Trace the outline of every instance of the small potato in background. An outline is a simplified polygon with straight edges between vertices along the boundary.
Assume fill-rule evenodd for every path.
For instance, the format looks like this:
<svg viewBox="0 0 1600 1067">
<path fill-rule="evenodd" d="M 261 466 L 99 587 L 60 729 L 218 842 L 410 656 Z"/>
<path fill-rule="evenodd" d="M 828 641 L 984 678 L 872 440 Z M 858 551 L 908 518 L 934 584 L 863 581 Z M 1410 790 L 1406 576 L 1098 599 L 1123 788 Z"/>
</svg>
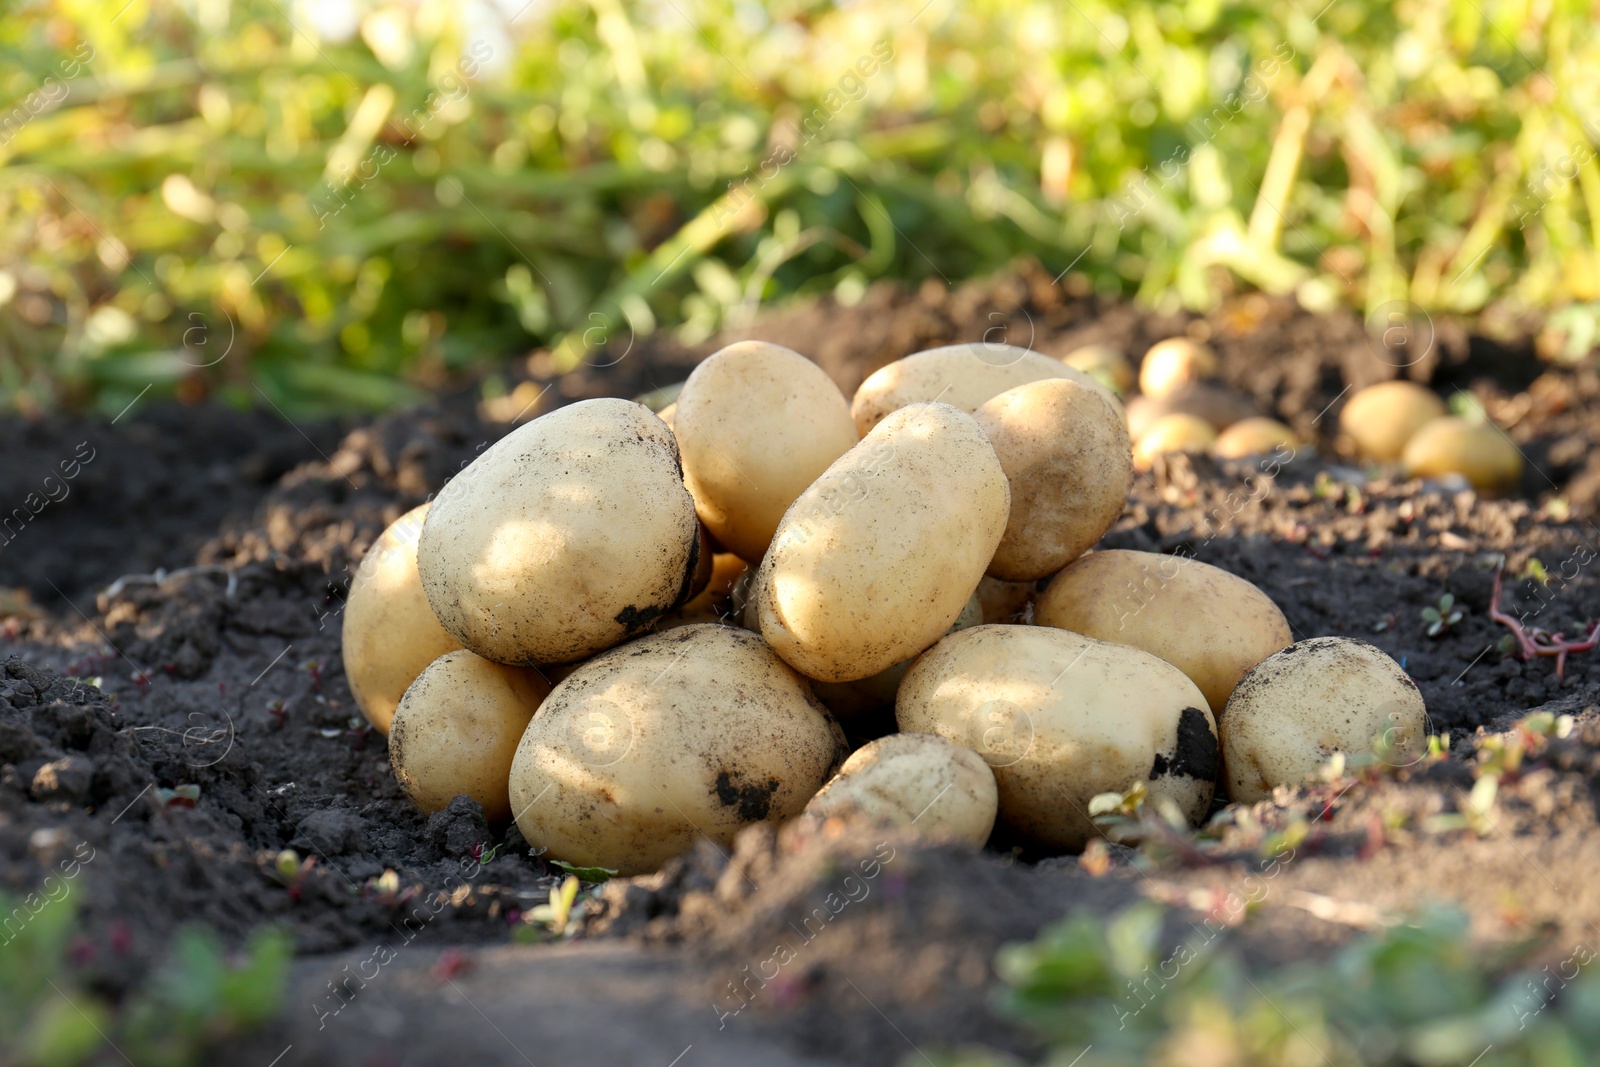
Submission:
<svg viewBox="0 0 1600 1067">
<path fill-rule="evenodd" d="M 1247 671 L 1294 640 L 1288 622 L 1276 604 L 1253 584 L 1222 569 L 1187 557 L 1126 550 L 1103 550 L 1085 556 L 1056 576 L 1036 601 L 1034 622 L 1141 649 L 1177 666 L 1202 690 L 1213 713 L 1220 716 L 1230 694 Z"/>
<path fill-rule="evenodd" d="M 1076 850 L 1099 833 L 1087 812 L 1092 797 L 1105 792 L 1124 793 L 1145 781 L 1151 800 L 1171 799 L 1193 824 L 1209 811 L 1218 769 L 1216 730 L 1204 696 L 1180 670 L 1150 654 L 1049 627 L 984 624 L 949 636 L 916 660 L 901 686 L 895 714 L 902 732 L 932 732 L 981 755 L 996 776 L 999 824 L 1026 842 L 1050 850 Z"/>
<path fill-rule="evenodd" d="M 677 397 L 673 426 L 682 454 L 684 479 L 701 520 L 724 547 L 749 563 L 759 563 L 786 509 L 813 481 L 858 441 L 848 401 L 822 369 L 797 352 L 768 342 L 744 341 L 723 348 L 698 365 Z"/>
<path fill-rule="evenodd" d="M 1069 367 L 1087 374 L 1120 396 L 1124 396 L 1133 389 L 1137 381 L 1137 375 L 1130 361 L 1117 349 L 1101 344 L 1090 344 L 1073 350 L 1062 357 L 1062 362 Z"/>
<path fill-rule="evenodd" d="M 1186 337 L 1173 337 L 1158 342 L 1147 351 L 1141 363 L 1139 374 L 1140 391 L 1146 396 L 1156 398 L 1167 396 L 1182 387 L 1194 384 L 1217 374 L 1220 366 L 1217 357 L 1209 348 Z"/>
<path fill-rule="evenodd" d="M 1367 387 L 1353 394 L 1340 413 L 1340 429 L 1358 455 L 1382 463 L 1399 459 L 1412 436 L 1426 424 L 1447 414 L 1444 402 L 1427 387 L 1405 380 L 1392 380 Z"/>
<path fill-rule="evenodd" d="M 775 656 L 759 636 L 732 626 L 698 625 L 644 637 L 596 657 L 557 686 L 521 738 L 510 773 L 510 793 L 519 828 L 529 843 L 575 865 L 607 867 L 627 876 L 649 873 L 706 837 L 724 847 L 747 824 L 793 818 L 832 774 L 846 753 L 842 733 L 801 677 Z"/>
<path fill-rule="evenodd" d="M 1303 447 L 1292 428 L 1276 420 L 1258 416 L 1245 419 L 1231 425 L 1219 434 L 1213 447 L 1214 455 L 1225 458 L 1241 458 L 1285 452 L 1292 455 Z"/>
<path fill-rule="evenodd" d="M 430 504 L 424 504 L 406 513 L 384 530 L 364 556 L 349 589 L 342 620 L 342 653 L 345 672 L 353 697 L 369 724 L 386 735 L 396 707 L 407 688 L 431 662 L 462 645 L 438 621 L 427 601 L 417 567 L 417 543 Z"/>
<path fill-rule="evenodd" d="M 973 751 L 930 733 L 899 733 L 875 740 L 854 751 L 837 773 L 807 805 L 804 814 L 820 819 L 841 818 L 908 828 L 929 839 L 953 839 L 981 849 L 991 833 L 997 812 L 998 796 L 994 775 L 983 759 Z"/>
<path fill-rule="evenodd" d="M 1220 718 L 1223 761 L 1231 800 L 1251 804 L 1267 798 L 1277 785 L 1298 783 L 1314 777 L 1336 751 L 1353 755 L 1371 753 L 1375 740 L 1385 738 L 1385 759 L 1400 767 L 1416 761 L 1425 749 L 1428 722 L 1425 704 L 1416 684 L 1397 663 L 1373 645 L 1352 639 L 1325 637 L 1301 641 L 1262 661 L 1240 681 Z"/>
<path fill-rule="evenodd" d="M 1524 466 L 1523 455 L 1504 433 L 1492 425 L 1457 417 L 1447 416 L 1424 424 L 1406 443 L 1401 462 L 1408 478 L 1435 478 L 1450 474 L 1459 474 L 1477 489 L 1487 491 L 1504 491 L 1515 487 L 1521 479 Z"/>
<path fill-rule="evenodd" d="M 1253 401 L 1237 392 L 1217 384 L 1203 382 L 1178 388 L 1171 394 L 1157 398 L 1142 396 L 1135 397 L 1126 405 L 1127 423 L 1131 439 L 1137 443 L 1159 421 L 1169 415 L 1180 414 L 1193 416 L 1207 422 L 1214 431 L 1220 432 L 1237 423 L 1258 416 L 1259 410 Z"/>
<path fill-rule="evenodd" d="M 1044 354 L 1014 346 L 979 342 L 951 345 L 912 354 L 883 367 L 863 381 L 851 403 L 851 411 L 862 439 L 891 412 L 914 403 L 945 402 L 969 414 L 1000 393 L 1030 382 L 1055 378 L 1071 379 L 1100 391 L 1119 411 L 1120 403 L 1111 391 L 1088 375 Z"/>
<path fill-rule="evenodd" d="M 1068 379 L 1045 379 L 1009 390 L 981 405 L 973 416 L 989 438 L 1009 482 L 1011 502 L 1006 529 L 987 571 L 989 575 L 1009 581 L 1037 580 L 1055 573 L 1093 546 L 1124 510 L 1133 475 L 1129 439 L 1120 414 L 1104 401 L 1102 392 Z"/>
<path fill-rule="evenodd" d="M 389 737 L 390 759 L 396 778 L 413 802 L 424 812 L 442 811 L 457 794 L 477 799 L 490 823 L 507 821 L 512 817 L 507 783 L 514 754 L 528 723 L 552 689 L 536 670 L 499 665 L 462 649 L 443 655 L 422 672 L 403 697 L 395 713 Z"/>
<path fill-rule="evenodd" d="M 1156 456 L 1162 454 L 1184 452 L 1202 453 L 1210 451 L 1215 445 L 1218 436 L 1210 424 L 1196 416 L 1181 413 L 1166 416 L 1158 420 L 1132 447 L 1132 463 L 1137 470 L 1149 470 Z"/>
</svg>

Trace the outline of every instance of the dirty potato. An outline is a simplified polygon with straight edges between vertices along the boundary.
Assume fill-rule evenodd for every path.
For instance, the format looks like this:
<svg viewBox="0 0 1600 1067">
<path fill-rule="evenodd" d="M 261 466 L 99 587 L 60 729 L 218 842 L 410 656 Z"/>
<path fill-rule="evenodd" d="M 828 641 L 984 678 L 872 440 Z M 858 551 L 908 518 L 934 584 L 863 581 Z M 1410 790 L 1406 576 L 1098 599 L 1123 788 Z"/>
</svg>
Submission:
<svg viewBox="0 0 1600 1067">
<path fill-rule="evenodd" d="M 511 817 L 507 783 L 515 751 L 530 720 L 551 689 L 536 670 L 498 665 L 463 649 L 440 656 L 422 672 L 406 692 L 394 714 L 389 740 L 390 760 L 398 782 L 416 805 L 426 813 L 445 809 L 457 794 L 478 800 L 489 822 L 503 822 Z"/>
<path fill-rule="evenodd" d="M 579 402 L 535 419 L 496 443 L 444 487 L 423 524 L 417 562 L 426 596 L 439 620 L 464 646 L 496 662 L 521 665 L 567 663 L 619 643 L 686 599 L 699 564 L 700 532 L 692 498 L 683 486 L 674 437 L 662 421 L 639 404 L 617 398 Z"/>
<path fill-rule="evenodd" d="M 982 755 L 996 777 L 999 823 L 1022 840 L 1047 849 L 1079 849 L 1097 832 L 1088 814 L 1089 801 L 1099 793 L 1128 791 L 1143 781 L 1152 800 L 1170 799 L 1192 823 L 1209 811 L 1219 764 L 1215 726 L 1203 695 L 1180 670 L 1148 653 L 1047 627 L 986 624 L 948 636 L 916 660 L 901 685 L 895 715 L 902 732 L 932 732 Z"/>
<path fill-rule="evenodd" d="M 873 740 L 855 751 L 843 764 L 838 772 L 806 806 L 805 814 L 821 819 L 859 820 L 909 829 L 928 839 L 953 839 L 980 849 L 990 836 L 996 816 L 998 797 L 994 774 L 984 760 L 972 750 L 930 733 L 900 733 Z"/>
<path fill-rule="evenodd" d="M 795 816 L 835 770 L 845 754 L 843 734 L 798 675 L 774 655 L 758 636 L 731 626 L 698 625 L 644 637 L 596 657 L 556 687 L 522 737 L 510 773 L 510 793 L 517 824 L 528 843 L 575 865 L 607 867 L 627 876 L 649 873 L 705 836 L 725 847 L 741 827 L 764 820 L 778 821 Z"/>
<path fill-rule="evenodd" d="M 1036 601 L 1034 622 L 1141 649 L 1177 666 L 1200 688 L 1214 714 L 1220 716 L 1230 693 L 1247 671 L 1294 640 L 1288 622 L 1276 604 L 1253 584 L 1222 569 L 1187 557 L 1129 550 L 1103 550 L 1085 556 L 1056 576 Z"/>
<path fill-rule="evenodd" d="M 417 566 L 417 542 L 430 504 L 424 504 L 406 513 L 384 530 L 364 556 L 349 589 L 342 620 L 343 663 L 350 690 L 363 715 L 377 731 L 387 734 L 395 708 L 408 687 L 435 658 L 462 646 L 437 620 L 424 594 Z"/>
</svg>

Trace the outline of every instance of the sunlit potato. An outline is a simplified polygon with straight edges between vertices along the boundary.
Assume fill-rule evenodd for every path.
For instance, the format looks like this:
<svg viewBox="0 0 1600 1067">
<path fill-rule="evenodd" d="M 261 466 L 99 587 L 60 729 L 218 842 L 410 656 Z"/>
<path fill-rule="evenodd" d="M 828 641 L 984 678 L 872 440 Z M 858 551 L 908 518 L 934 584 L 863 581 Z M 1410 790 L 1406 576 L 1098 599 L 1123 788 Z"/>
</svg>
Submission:
<svg viewBox="0 0 1600 1067">
<path fill-rule="evenodd" d="M 1126 407 L 1127 423 L 1131 439 L 1137 442 L 1160 420 L 1168 415 L 1183 414 L 1195 416 L 1203 420 L 1219 433 L 1234 424 L 1258 416 L 1259 410 L 1253 401 L 1232 389 L 1210 382 L 1202 382 L 1181 387 L 1162 397 L 1135 396 Z"/>
<path fill-rule="evenodd" d="M 1399 665 L 1370 643 L 1328 636 L 1299 642 L 1270 657 L 1248 672 L 1235 690 L 1220 718 L 1223 763 L 1231 800 L 1250 804 L 1267 798 L 1276 786 L 1312 779 L 1338 751 L 1350 755 L 1370 755 L 1378 741 L 1391 765 L 1401 766 L 1416 761 L 1426 746 L 1427 716 L 1422 693 Z"/>
<path fill-rule="evenodd" d="M 434 659 L 462 646 L 437 620 L 425 597 L 417 567 L 417 541 L 430 504 L 424 504 L 406 513 L 384 530 L 364 556 L 349 589 L 342 619 L 342 658 L 351 693 L 366 720 L 380 732 L 387 733 L 396 707 L 407 688 Z"/>
<path fill-rule="evenodd" d="M 846 753 L 842 733 L 801 677 L 776 657 L 757 635 L 732 626 L 700 625 L 644 637 L 596 657 L 556 687 L 522 737 L 509 775 L 514 818 L 525 839 L 552 859 L 615 870 L 626 876 L 648 873 L 705 838 L 725 847 L 744 825 L 793 818 L 832 775 Z"/>
<path fill-rule="evenodd" d="M 424 523 L 418 550 L 418 567 L 428 600 L 441 624 L 466 647 L 496 662 L 522 665 L 563 663 L 583 658 L 636 634 L 687 597 L 700 563 L 701 532 L 691 496 L 683 484 L 672 432 L 644 406 L 618 398 L 579 402 L 533 420 L 497 442 L 442 489 Z"/>
<path fill-rule="evenodd" d="M 1213 713 L 1219 716 L 1231 692 L 1248 670 L 1293 642 L 1292 630 L 1279 607 L 1255 585 L 1225 570 L 1188 557 L 1115 549 L 1092 552 L 1058 574 L 1036 600 L 1034 622 L 1141 649 L 1177 666 L 1199 687 Z"/>
<path fill-rule="evenodd" d="M 1233 424 L 1219 434 L 1213 448 L 1215 455 L 1225 458 L 1245 458 L 1255 456 L 1283 454 L 1293 455 L 1304 447 L 1293 430 L 1285 424 L 1271 418 L 1256 416 Z"/>
<path fill-rule="evenodd" d="M 1072 368 L 1087 374 L 1119 395 L 1125 395 L 1132 391 L 1137 381 L 1137 375 L 1130 361 L 1117 349 L 1101 344 L 1091 344 L 1073 350 L 1062 357 L 1062 362 Z"/>
<path fill-rule="evenodd" d="M 698 365 L 678 395 L 672 427 L 681 449 L 685 481 L 701 519 L 723 546 L 748 562 L 759 563 L 785 511 L 806 488 L 858 440 L 848 401 L 824 371 L 803 355 L 781 346 L 759 341 L 744 341 L 723 348 Z"/>
<path fill-rule="evenodd" d="M 875 710 L 893 708 L 900 684 L 915 658 L 911 657 L 865 678 L 842 682 L 813 682 L 813 691 L 837 718 L 849 725 L 850 721 Z M 981 603 L 975 593 L 947 632 L 952 633 L 983 623 Z"/>
<path fill-rule="evenodd" d="M 836 818 L 908 829 L 929 840 L 955 840 L 980 849 L 991 834 L 997 812 L 998 794 L 993 771 L 973 750 L 930 733 L 900 733 L 873 740 L 855 751 L 807 805 L 804 814 L 820 819 Z"/>
<path fill-rule="evenodd" d="M 1447 414 L 1444 402 L 1428 388 L 1410 381 L 1394 380 L 1371 385 L 1353 394 L 1340 413 L 1340 428 L 1359 455 L 1367 459 L 1385 462 L 1399 459 L 1412 436 L 1426 424 Z"/>
<path fill-rule="evenodd" d="M 1511 440 L 1493 425 L 1447 416 L 1424 424 L 1409 440 L 1402 455 L 1402 464 L 1408 478 L 1435 478 L 1457 473 L 1479 490 L 1502 491 L 1515 487 L 1520 481 L 1525 467 L 1522 454 Z"/>
<path fill-rule="evenodd" d="M 895 715 L 902 732 L 931 732 L 976 751 L 991 766 L 998 788 L 998 824 L 1023 841 L 1048 850 L 1076 850 L 1097 834 L 1088 810 L 1091 799 L 1104 792 L 1124 793 L 1145 782 L 1152 805 L 1169 800 L 1194 824 L 1209 810 L 1219 766 L 1214 722 L 1203 695 L 1179 669 L 1147 653 L 1046 626 L 984 625 L 950 635 L 918 658 L 901 684 Z"/>
<path fill-rule="evenodd" d="M 1211 450 L 1217 439 L 1217 434 L 1210 424 L 1196 416 L 1185 414 L 1172 414 L 1159 419 L 1132 447 L 1132 463 L 1137 470 L 1149 470 L 1158 455 L 1176 453 L 1203 453 Z"/>
<path fill-rule="evenodd" d="M 530 720 L 551 688 L 536 670 L 494 664 L 466 650 L 455 650 L 432 662 L 407 690 L 394 715 L 389 737 L 390 760 L 398 783 L 423 812 L 443 811 L 455 796 L 466 795 L 479 802 L 489 822 L 504 822 L 512 816 L 507 783 L 515 751 Z"/>
<path fill-rule="evenodd" d="M 912 354 L 879 369 L 861 384 L 850 405 L 859 435 L 864 438 L 889 413 L 913 403 L 943 402 L 970 414 L 992 398 L 1021 384 L 1052 378 L 1067 378 L 1095 388 L 1120 409 L 1120 403 L 1112 392 L 1089 375 L 1041 353 L 1009 345 L 978 342 L 946 346 Z"/>
<path fill-rule="evenodd" d="M 941 637 L 958 618 L 992 558 L 1008 520 L 1009 492 L 1004 472 L 986 436 L 972 417 L 945 403 L 911 405 L 894 411 L 805 491 L 786 514 L 750 588 L 760 632 L 779 655 L 802 674 L 821 681 L 842 682 L 868 677 L 914 655 Z"/>
<path fill-rule="evenodd" d="M 1093 546 L 1123 512 L 1133 477 L 1130 443 L 1121 415 L 1105 402 L 1101 392 L 1068 379 L 1046 379 L 1010 389 L 980 406 L 974 417 L 989 439 L 1008 479 L 1011 501 L 1006 530 L 986 572 L 1009 581 L 1037 580 L 1055 573 Z"/>
<path fill-rule="evenodd" d="M 1215 355 L 1208 347 L 1184 337 L 1173 337 L 1158 342 L 1147 351 L 1141 363 L 1138 380 L 1141 392 L 1146 396 L 1156 398 L 1165 396 L 1180 388 L 1214 376 L 1218 373 L 1219 364 Z"/>
</svg>

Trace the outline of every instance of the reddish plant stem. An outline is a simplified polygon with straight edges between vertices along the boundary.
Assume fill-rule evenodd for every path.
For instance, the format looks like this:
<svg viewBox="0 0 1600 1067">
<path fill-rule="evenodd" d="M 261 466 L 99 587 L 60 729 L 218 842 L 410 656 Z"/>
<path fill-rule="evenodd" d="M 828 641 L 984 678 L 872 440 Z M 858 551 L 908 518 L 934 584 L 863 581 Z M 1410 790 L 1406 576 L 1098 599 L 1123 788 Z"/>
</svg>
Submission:
<svg viewBox="0 0 1600 1067">
<path fill-rule="evenodd" d="M 1508 627 L 1517 643 L 1520 659 L 1526 660 L 1535 657 L 1556 658 L 1556 681 L 1562 682 L 1567 658 L 1570 653 L 1590 651 L 1600 644 L 1600 621 L 1593 622 L 1583 640 L 1569 641 L 1562 632 L 1551 633 L 1537 627 L 1526 629 L 1518 618 L 1501 611 L 1504 565 L 1503 559 L 1495 573 L 1491 595 L 1490 616 L 1492 620 Z"/>
</svg>

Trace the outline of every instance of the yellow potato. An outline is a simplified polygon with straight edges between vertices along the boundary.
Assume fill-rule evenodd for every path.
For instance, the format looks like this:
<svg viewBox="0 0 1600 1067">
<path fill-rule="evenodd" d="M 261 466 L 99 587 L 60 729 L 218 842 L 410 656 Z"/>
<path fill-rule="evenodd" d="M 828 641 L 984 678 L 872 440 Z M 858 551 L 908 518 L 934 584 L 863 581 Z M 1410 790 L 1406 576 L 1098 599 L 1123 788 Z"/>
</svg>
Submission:
<svg viewBox="0 0 1600 1067">
<path fill-rule="evenodd" d="M 351 693 L 365 718 L 379 731 L 386 734 L 395 709 L 406 690 L 424 668 L 445 653 L 462 647 L 440 624 L 428 604 L 417 568 L 417 541 L 430 504 L 424 504 L 408 512 L 384 530 L 365 555 L 350 586 L 342 621 L 342 657 Z"/>
<path fill-rule="evenodd" d="M 1209 811 L 1219 764 L 1215 727 L 1203 695 L 1179 669 L 1144 652 L 1048 627 L 983 625 L 948 636 L 915 661 L 900 688 L 895 714 L 901 731 L 930 732 L 975 750 L 991 767 L 999 789 L 998 822 L 1025 841 L 1049 849 L 1078 849 L 1097 833 L 1088 814 L 1089 800 L 1103 792 L 1126 792 L 1144 781 L 1151 802 L 1172 801 L 1192 823 Z"/>
<path fill-rule="evenodd" d="M 923 650 L 950 629 L 976 588 L 1003 534 L 1009 509 L 1007 480 L 991 445 L 972 417 L 944 403 L 914 405 L 896 410 L 804 492 L 786 514 L 751 586 L 760 632 L 784 660 L 809 678 L 838 682 L 868 677 Z"/>
<path fill-rule="evenodd" d="M 990 440 L 1009 482 L 1011 505 L 1006 529 L 988 569 L 988 574 L 1009 581 L 1038 580 L 1056 572 L 1094 545 L 1124 510 L 1133 475 L 1129 439 L 1120 416 L 1097 391 L 1067 379 L 1047 379 L 1014 388 L 984 403 L 973 416 Z"/>
<path fill-rule="evenodd" d="M 1455 417 L 1443 417 L 1424 424 L 1411 438 L 1403 451 L 1402 464 L 1408 477 L 1438 477 L 1448 474 L 1459 474 L 1479 490 L 1504 490 L 1512 488 L 1522 479 L 1523 456 L 1511 440 L 1494 426 Z"/>
<path fill-rule="evenodd" d="M 1219 369 L 1217 357 L 1209 348 L 1184 337 L 1172 337 L 1156 343 L 1146 353 L 1140 367 L 1139 382 L 1141 392 L 1147 396 L 1157 398 L 1168 395 L 1180 388 L 1216 375 Z"/>
<path fill-rule="evenodd" d="M 1231 425 L 1218 436 L 1213 448 L 1214 454 L 1226 458 L 1240 458 L 1284 452 L 1292 454 L 1303 447 L 1291 428 L 1276 420 L 1264 417 L 1252 417 Z"/>
<path fill-rule="evenodd" d="M 573 404 L 527 423 L 492 446 L 441 490 L 423 526 L 417 564 L 429 602 L 442 625 L 468 648 L 496 662 L 524 665 L 569 662 L 617 644 L 685 600 L 698 568 L 701 532 L 691 496 L 683 486 L 673 433 L 642 405 L 619 399 L 594 399 Z"/>
<path fill-rule="evenodd" d="M 859 435 L 864 438 L 889 413 L 912 403 L 945 402 L 969 414 L 1000 393 L 1029 382 L 1063 377 L 1095 388 L 1121 408 L 1111 391 L 1086 374 L 1038 352 L 1009 345 L 978 342 L 945 346 L 909 355 L 878 370 L 863 382 L 850 404 Z"/>
<path fill-rule="evenodd" d="M 1196 416 L 1185 414 L 1172 414 L 1159 419 L 1132 447 L 1132 461 L 1135 469 L 1146 470 L 1153 464 L 1156 455 L 1167 453 L 1210 451 L 1218 437 L 1210 424 Z"/>
<path fill-rule="evenodd" d="M 1327 636 L 1299 642 L 1270 657 L 1248 672 L 1235 690 L 1220 718 L 1223 761 L 1232 801 L 1251 804 L 1267 798 L 1277 785 L 1297 783 L 1314 777 L 1335 753 L 1370 754 L 1377 739 L 1385 740 L 1385 759 L 1395 766 L 1414 762 L 1425 749 L 1427 729 L 1426 707 L 1417 686 L 1391 658 L 1369 643 Z"/>
<path fill-rule="evenodd" d="M 681 449 L 685 484 L 693 496 L 699 516 L 723 546 L 748 562 L 760 562 L 783 514 L 795 498 L 858 440 L 848 401 L 824 371 L 802 355 L 779 345 L 746 340 L 719 350 L 695 368 L 678 397 L 673 428 Z"/>
<path fill-rule="evenodd" d="M 425 669 L 406 692 L 395 713 L 389 737 L 390 760 L 398 782 L 417 806 L 427 813 L 445 809 L 457 794 L 478 800 L 489 822 L 503 822 L 512 816 L 507 783 L 516 748 L 530 720 L 551 689 L 537 671 L 492 663 L 464 649 L 442 655 Z"/>
<path fill-rule="evenodd" d="M 970 749 L 928 733 L 900 733 L 873 740 L 855 751 L 806 807 L 805 814 L 820 819 L 837 818 L 907 828 L 928 839 L 953 839 L 980 849 L 988 839 L 996 817 L 998 797 L 994 774 L 982 758 Z"/>
<path fill-rule="evenodd" d="M 517 824 L 527 841 L 553 858 L 579 865 L 607 867 L 627 876 L 649 873 L 704 838 L 726 847 L 742 826 L 795 817 L 834 771 L 846 752 L 842 733 L 797 674 L 776 657 L 758 636 L 732 626 L 698 625 L 645 637 L 596 657 L 556 687 L 522 737 L 510 773 L 510 793 Z"/>
<path fill-rule="evenodd" d="M 847 722 L 882 708 L 892 708 L 900 685 L 915 657 L 911 657 L 863 679 L 843 682 L 813 682 L 813 691 L 836 717 Z M 975 593 L 947 633 L 952 633 L 983 623 L 981 605 Z"/>
<path fill-rule="evenodd" d="M 675 401 L 660 410 L 658 416 L 665 425 L 676 433 L 676 429 L 675 425 L 676 421 L 677 405 Z"/>
<path fill-rule="evenodd" d="M 1174 414 L 1192 415 L 1204 420 L 1219 432 L 1238 422 L 1256 417 L 1259 411 L 1253 401 L 1228 387 L 1206 382 L 1181 387 L 1162 397 L 1137 396 L 1130 401 L 1126 409 L 1130 437 L 1137 442 L 1163 417 Z"/>
<path fill-rule="evenodd" d="M 1405 380 L 1393 380 L 1372 385 L 1353 394 L 1340 414 L 1340 427 L 1362 457 L 1383 462 L 1399 459 L 1408 441 L 1425 424 L 1446 415 L 1445 403 L 1427 387 Z"/>
<path fill-rule="evenodd" d="M 1035 603 L 1035 622 L 1142 649 L 1175 665 L 1196 683 L 1219 718 L 1231 692 L 1247 671 L 1294 640 L 1288 622 L 1275 604 L 1253 584 L 1226 571 L 1188 557 L 1124 550 L 1104 550 L 1087 555 L 1056 576 Z"/>
<path fill-rule="evenodd" d="M 1119 395 L 1124 395 L 1131 391 L 1136 383 L 1137 376 L 1129 360 L 1119 351 L 1109 346 L 1098 344 L 1091 344 L 1073 350 L 1062 358 L 1062 362 L 1074 369 L 1084 372 Z"/>
<path fill-rule="evenodd" d="M 714 603 L 731 598 L 733 587 L 748 569 L 746 562 L 732 553 L 710 553 L 711 569 L 707 584 L 678 610 L 685 612 L 712 612 Z"/>
</svg>

